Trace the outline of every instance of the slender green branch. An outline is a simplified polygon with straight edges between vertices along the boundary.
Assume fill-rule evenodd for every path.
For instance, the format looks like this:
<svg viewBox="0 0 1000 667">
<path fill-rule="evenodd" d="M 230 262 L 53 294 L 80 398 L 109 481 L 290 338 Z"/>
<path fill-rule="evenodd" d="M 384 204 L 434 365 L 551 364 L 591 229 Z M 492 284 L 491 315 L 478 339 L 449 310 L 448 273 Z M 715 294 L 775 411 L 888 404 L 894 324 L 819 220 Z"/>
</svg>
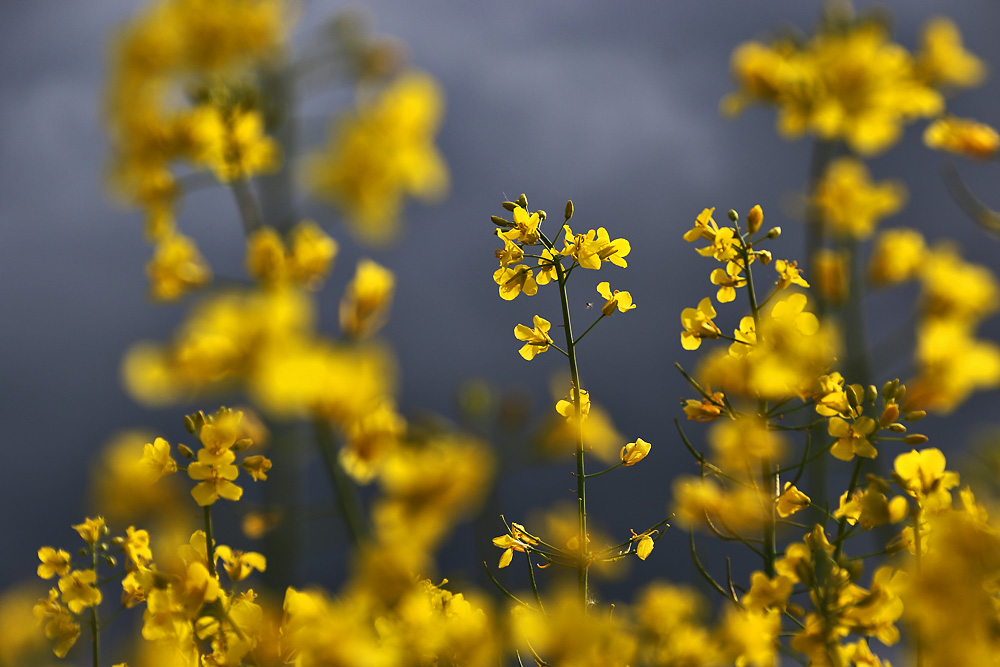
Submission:
<svg viewBox="0 0 1000 667">
<path fill-rule="evenodd" d="M 576 470 L 580 560 L 578 566 L 578 586 L 582 604 L 586 608 L 588 601 L 588 576 L 589 564 L 587 560 L 589 549 L 587 541 L 586 484 L 583 440 L 582 389 L 580 379 L 570 315 L 568 296 L 566 287 L 567 275 L 561 263 L 556 263 L 557 278 L 559 287 L 562 312 L 571 377 L 573 388 L 572 392 L 577 424 L 576 451 Z"/>
<path fill-rule="evenodd" d="M 500 592 L 502 592 L 508 599 L 522 606 L 531 608 L 531 607 L 508 591 L 493 575 L 489 568 L 487 563 L 484 560 L 483 564 L 485 571 L 490 579 Z"/>
<path fill-rule="evenodd" d="M 544 609 L 536 583 L 533 564 L 532 564 L 530 552 L 526 550 L 525 554 L 531 588 L 540 612 L 544 613 Z"/>
<path fill-rule="evenodd" d="M 217 577 L 215 562 L 215 542 L 213 537 L 213 533 L 211 515 L 211 505 L 206 505 L 203 509 L 206 547 L 206 555 L 208 563 L 208 569 L 210 574 L 213 578 Z"/>
<path fill-rule="evenodd" d="M 98 616 L 97 604 L 90 607 L 90 617 L 92 648 L 92 653 L 93 667 L 100 667 L 100 645 L 99 641 L 100 627 Z M 97 574 L 98 561 L 96 544 L 89 544 L 89 548 L 91 557 L 91 566 L 95 574 Z"/>
<path fill-rule="evenodd" d="M 600 322 L 606 317 L 603 314 L 589 326 L 574 342 L 574 345 L 579 344 L 582 339 Z"/>
<path fill-rule="evenodd" d="M 689 530 L 689 535 L 690 553 L 693 561 L 697 569 L 704 579 L 719 593 L 727 599 L 731 599 L 726 591 L 711 575 L 703 566 L 697 554 L 695 543 L 693 530 Z"/>
<path fill-rule="evenodd" d="M 246 236 L 263 227 L 263 219 L 259 204 L 248 180 L 244 179 L 236 179 L 229 185 L 234 196 Z"/>
<path fill-rule="evenodd" d="M 585 475 L 588 479 L 603 475 L 616 469 L 625 464 L 619 463 L 611 467 L 596 473 L 592 473 Z"/>
<path fill-rule="evenodd" d="M 331 429 L 325 421 L 318 419 L 314 421 L 317 445 L 324 460 L 326 469 L 339 505 L 340 510 L 350 538 L 356 549 L 368 540 L 369 536 L 364 513 L 356 488 L 339 463 Z"/>
</svg>

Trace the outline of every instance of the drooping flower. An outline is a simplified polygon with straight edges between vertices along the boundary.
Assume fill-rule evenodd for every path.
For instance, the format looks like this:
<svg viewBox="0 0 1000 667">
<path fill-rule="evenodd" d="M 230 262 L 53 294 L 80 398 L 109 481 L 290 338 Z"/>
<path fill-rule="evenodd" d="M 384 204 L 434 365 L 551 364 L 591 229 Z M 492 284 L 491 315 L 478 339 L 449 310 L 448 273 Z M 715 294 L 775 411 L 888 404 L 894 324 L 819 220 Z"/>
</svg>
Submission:
<svg viewBox="0 0 1000 667">
<path fill-rule="evenodd" d="M 712 320 L 717 314 L 711 303 L 711 299 L 707 297 L 701 300 L 697 308 L 685 308 L 681 314 L 681 323 L 685 330 L 681 334 L 681 341 L 684 349 L 693 350 L 700 347 L 702 338 L 717 339 L 722 332 Z"/>
<path fill-rule="evenodd" d="M 514 330 L 514 334 L 517 339 L 526 342 L 519 351 L 520 355 L 525 359 L 530 361 L 537 355 L 547 350 L 553 342 L 548 333 L 551 326 L 550 322 L 536 315 L 533 318 L 534 329 L 529 329 L 526 325 L 518 324 Z"/>
<path fill-rule="evenodd" d="M 616 308 L 623 313 L 636 307 L 629 292 L 616 290 L 612 293 L 608 282 L 602 282 L 597 285 L 597 291 L 606 301 L 601 308 L 602 314 L 606 317 L 612 315 Z"/>
</svg>

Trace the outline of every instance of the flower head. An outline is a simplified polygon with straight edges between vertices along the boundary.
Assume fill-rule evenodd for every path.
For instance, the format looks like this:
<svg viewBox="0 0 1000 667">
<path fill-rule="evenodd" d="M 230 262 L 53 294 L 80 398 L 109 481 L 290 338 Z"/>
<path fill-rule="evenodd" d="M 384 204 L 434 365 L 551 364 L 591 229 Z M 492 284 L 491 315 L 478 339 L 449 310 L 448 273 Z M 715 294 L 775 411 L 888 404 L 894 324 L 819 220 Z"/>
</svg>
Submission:
<svg viewBox="0 0 1000 667">
<path fill-rule="evenodd" d="M 597 292 L 606 300 L 605 304 L 601 307 L 602 314 L 606 317 L 612 315 L 616 309 L 623 313 L 636 307 L 632 300 L 630 293 L 626 291 L 622 292 L 616 290 L 612 293 L 608 282 L 602 282 L 597 285 Z"/>
<path fill-rule="evenodd" d="M 534 329 L 529 329 L 526 325 L 518 324 L 514 330 L 514 334 L 517 339 L 526 342 L 519 351 L 520 355 L 525 359 L 530 361 L 538 354 L 546 351 L 553 342 L 548 333 L 551 326 L 550 322 L 536 315 L 533 318 Z"/>
<path fill-rule="evenodd" d="M 712 320 L 717 314 L 711 303 L 710 297 L 703 298 L 697 308 L 685 308 L 681 314 L 681 323 L 685 330 L 681 334 L 681 341 L 684 349 L 693 350 L 700 347 L 702 338 L 717 339 L 722 332 Z"/>
</svg>

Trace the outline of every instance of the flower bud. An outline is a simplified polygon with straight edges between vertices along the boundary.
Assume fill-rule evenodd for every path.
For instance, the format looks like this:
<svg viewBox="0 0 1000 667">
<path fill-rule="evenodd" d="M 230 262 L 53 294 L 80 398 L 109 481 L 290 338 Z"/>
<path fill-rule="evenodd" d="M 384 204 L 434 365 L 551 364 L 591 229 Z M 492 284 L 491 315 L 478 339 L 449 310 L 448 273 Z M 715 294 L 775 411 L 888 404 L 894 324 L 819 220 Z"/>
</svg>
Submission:
<svg viewBox="0 0 1000 667">
<path fill-rule="evenodd" d="M 518 205 L 517 203 L 510 201 L 506 201 L 502 203 L 502 207 L 509 212 L 513 212 Z"/>
<path fill-rule="evenodd" d="M 772 255 L 770 251 L 766 250 L 761 250 L 759 251 L 755 251 L 755 253 L 758 257 L 758 258 L 764 266 L 768 265 L 772 260 Z"/>
<path fill-rule="evenodd" d="M 912 434 L 904 437 L 904 443 L 910 445 L 917 445 L 925 443 L 930 439 L 926 435 L 920 434 Z"/>
<path fill-rule="evenodd" d="M 737 222 L 739 218 L 738 214 L 735 210 L 731 209 L 728 212 L 728 216 L 731 222 L 735 223 Z"/>
<path fill-rule="evenodd" d="M 849 385 L 844 389 L 849 406 L 856 411 L 858 411 L 858 407 L 860 403 L 860 398 L 854 385 Z"/>
<path fill-rule="evenodd" d="M 874 404 L 878 396 L 878 392 L 877 388 L 873 385 L 868 385 L 865 390 L 865 399 L 866 401 Z"/>
<path fill-rule="evenodd" d="M 252 439 L 248 438 L 242 438 L 237 440 L 236 440 L 230 449 L 235 452 L 241 452 L 249 448 L 254 444 Z"/>
<path fill-rule="evenodd" d="M 191 434 L 195 434 L 197 430 L 196 426 L 194 421 L 190 415 L 184 415 L 184 425 L 186 430 Z"/>
<path fill-rule="evenodd" d="M 187 446 L 179 443 L 177 446 L 178 452 L 185 458 L 190 459 L 194 459 L 195 457 L 193 450 Z"/>
<path fill-rule="evenodd" d="M 904 416 L 904 420 L 913 422 L 918 421 L 922 419 L 927 415 L 926 411 L 921 410 L 917 410 L 908 413 Z"/>
<path fill-rule="evenodd" d="M 574 206 L 572 200 L 567 200 L 564 212 L 564 217 L 567 222 L 573 217 L 574 210 Z"/>
<path fill-rule="evenodd" d="M 895 422 L 899 415 L 899 410 L 897 404 L 889 404 L 884 410 L 879 420 L 880 426 L 885 427 L 894 422 Z"/>
<path fill-rule="evenodd" d="M 510 228 L 514 226 L 513 223 L 499 216 L 491 215 L 490 218 L 493 223 L 499 227 Z"/>
<path fill-rule="evenodd" d="M 527 210 L 528 204 L 526 196 L 523 192 L 517 200 L 517 204 L 523 208 Z"/>
<path fill-rule="evenodd" d="M 112 556 L 108 555 L 104 557 L 104 561 L 111 567 L 113 568 L 115 567 L 117 562 L 114 556 Z"/>
<path fill-rule="evenodd" d="M 747 226 L 748 230 L 751 234 L 755 234 L 761 227 L 763 219 L 763 213 L 760 205 L 755 205 L 750 211 L 747 216 Z"/>
<path fill-rule="evenodd" d="M 540 209 L 536 212 L 539 217 L 540 221 L 544 221 L 547 217 L 547 213 L 543 210 Z"/>
<path fill-rule="evenodd" d="M 894 399 L 895 398 L 896 402 L 901 404 L 904 403 L 906 392 L 906 385 L 900 384 L 896 390 Z"/>
<path fill-rule="evenodd" d="M 884 385 L 882 389 L 882 394 L 884 398 L 888 400 L 894 398 L 896 390 L 899 384 L 899 380 L 896 379 L 891 381 L 887 381 Z"/>
<path fill-rule="evenodd" d="M 781 229 L 778 225 L 767 232 L 766 238 L 770 239 L 774 239 L 778 238 L 781 234 Z"/>
<path fill-rule="evenodd" d="M 888 427 L 891 432 L 896 433 L 905 433 L 907 429 L 903 424 L 897 423 L 891 423 Z"/>
</svg>

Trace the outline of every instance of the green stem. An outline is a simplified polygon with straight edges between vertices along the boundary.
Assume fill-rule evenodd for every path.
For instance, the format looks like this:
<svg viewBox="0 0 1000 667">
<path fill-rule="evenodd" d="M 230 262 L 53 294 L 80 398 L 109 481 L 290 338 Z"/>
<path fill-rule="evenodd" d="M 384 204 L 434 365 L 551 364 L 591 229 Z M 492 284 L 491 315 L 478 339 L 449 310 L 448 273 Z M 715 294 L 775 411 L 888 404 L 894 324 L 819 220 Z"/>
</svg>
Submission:
<svg viewBox="0 0 1000 667">
<path fill-rule="evenodd" d="M 321 453 L 345 523 L 350 538 L 355 548 L 360 547 L 369 537 L 360 500 L 356 489 L 339 463 L 331 429 L 329 425 L 318 418 L 314 423 L 317 443 Z"/>
<path fill-rule="evenodd" d="M 577 423 L 576 446 L 576 470 L 580 560 L 578 564 L 578 585 L 581 602 L 586 609 L 588 601 L 588 573 L 589 565 L 588 558 L 589 550 L 587 542 L 586 485 L 583 443 L 583 424 L 581 387 L 574 339 L 572 331 L 568 297 L 566 287 L 566 273 L 561 262 L 556 262 L 556 270 L 559 287 L 567 353 L 573 387 L 573 399 Z"/>
<path fill-rule="evenodd" d="M 239 179 L 233 181 L 230 185 L 240 214 L 245 236 L 249 237 L 252 233 L 263 226 L 262 216 L 255 196 L 247 179 Z"/>
<path fill-rule="evenodd" d="M 611 467 L 596 473 L 587 474 L 585 477 L 588 479 L 603 475 L 616 469 L 625 464 L 619 463 Z"/>
<path fill-rule="evenodd" d="M 860 476 L 861 469 L 864 459 L 861 457 L 856 457 L 855 465 L 852 474 L 847 493 L 847 499 L 849 502 L 857 487 L 857 483 Z M 844 540 L 844 535 L 847 524 L 847 517 L 845 516 L 839 520 L 834 557 L 835 562 L 838 559 L 842 552 Z"/>
<path fill-rule="evenodd" d="M 90 607 L 90 613 L 93 667 L 99 667 L 100 663 L 100 651 L 99 636 L 100 628 L 98 618 L 97 604 Z M 96 544 L 90 544 L 91 566 L 96 576 L 97 570 L 97 548 Z"/>
<path fill-rule="evenodd" d="M 217 575 L 215 565 L 214 549 L 215 545 L 212 526 L 211 515 L 211 506 L 207 505 L 203 507 L 205 532 L 206 544 L 206 552 L 208 568 L 210 574 L 214 579 Z"/>
<path fill-rule="evenodd" d="M 579 344 L 583 339 L 597 324 L 603 320 L 605 316 L 603 314 L 593 323 L 575 340 L 574 344 Z"/>
<path fill-rule="evenodd" d="M 919 507 L 913 514 L 914 545 L 915 557 L 915 572 L 919 578 L 921 571 L 921 561 L 922 557 L 921 552 L 921 539 L 920 522 L 922 510 Z M 916 667 L 923 667 L 923 650 L 922 633 L 919 626 L 915 630 Z"/>
</svg>

